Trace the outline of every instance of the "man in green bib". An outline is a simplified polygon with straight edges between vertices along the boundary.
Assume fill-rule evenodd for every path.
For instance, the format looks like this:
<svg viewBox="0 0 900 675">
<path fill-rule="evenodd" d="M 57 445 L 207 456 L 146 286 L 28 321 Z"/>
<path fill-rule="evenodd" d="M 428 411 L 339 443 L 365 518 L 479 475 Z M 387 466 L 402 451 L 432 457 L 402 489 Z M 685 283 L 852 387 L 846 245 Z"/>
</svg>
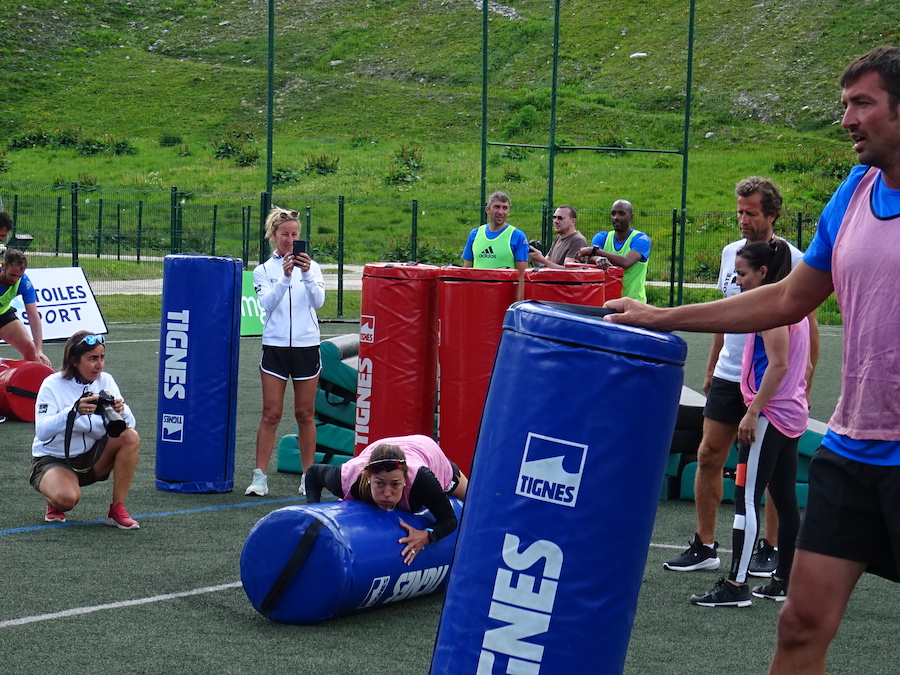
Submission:
<svg viewBox="0 0 900 675">
<path fill-rule="evenodd" d="M 530 253 L 530 246 L 524 232 L 508 224 L 506 220 L 510 210 L 510 198 L 506 193 L 498 191 L 490 195 L 485 211 L 488 215 L 488 222 L 474 229 L 470 232 L 462 254 L 463 267 L 482 269 L 516 269 L 518 273 L 518 282 L 517 299 L 521 301 L 524 297 L 524 275 L 527 270 Z"/>
<path fill-rule="evenodd" d="M 631 297 L 643 302 L 647 301 L 645 286 L 651 243 L 649 235 L 631 228 L 634 215 L 632 204 L 628 201 L 620 199 L 615 202 L 611 208 L 612 232 L 600 232 L 594 236 L 591 247 L 585 247 L 576 255 L 576 259 L 587 259 L 604 269 L 613 266 L 622 267 L 624 271 L 622 297 Z"/>
<path fill-rule="evenodd" d="M 3 264 L 0 270 L 0 338 L 17 349 L 25 360 L 40 362 L 51 366 L 49 358 L 45 356 L 42 350 L 42 333 L 39 313 L 37 307 L 36 292 L 32 283 L 25 273 L 27 262 L 25 255 L 16 249 L 7 249 L 3 256 Z M 21 320 L 17 316 L 16 311 L 11 305 L 17 295 L 21 295 L 31 330 L 30 336 Z"/>
<path fill-rule="evenodd" d="M 530 252 L 530 248 L 525 233 L 505 222 L 510 210 L 510 198 L 506 193 L 497 191 L 491 194 L 485 209 L 489 222 L 472 230 L 469 235 L 461 257 L 464 267 L 473 267 L 477 269 L 492 269 L 503 268 L 516 269 L 522 274 L 527 271 Z"/>
</svg>

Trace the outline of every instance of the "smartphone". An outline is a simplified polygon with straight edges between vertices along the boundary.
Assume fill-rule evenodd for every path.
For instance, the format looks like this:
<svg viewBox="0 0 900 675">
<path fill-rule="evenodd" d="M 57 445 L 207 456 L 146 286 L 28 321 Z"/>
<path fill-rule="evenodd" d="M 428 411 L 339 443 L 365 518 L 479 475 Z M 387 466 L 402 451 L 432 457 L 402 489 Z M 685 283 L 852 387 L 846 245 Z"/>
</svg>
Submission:
<svg viewBox="0 0 900 675">
<path fill-rule="evenodd" d="M 306 241 L 299 239 L 293 241 L 293 250 L 292 252 L 294 256 L 296 256 L 301 253 L 306 253 Z"/>
</svg>

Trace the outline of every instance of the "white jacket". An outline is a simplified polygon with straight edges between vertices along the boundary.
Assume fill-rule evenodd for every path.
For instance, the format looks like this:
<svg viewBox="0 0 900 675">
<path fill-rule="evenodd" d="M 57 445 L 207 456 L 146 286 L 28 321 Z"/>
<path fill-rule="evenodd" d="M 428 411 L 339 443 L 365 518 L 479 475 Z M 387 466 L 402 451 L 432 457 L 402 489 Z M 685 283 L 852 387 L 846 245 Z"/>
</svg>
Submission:
<svg viewBox="0 0 900 675">
<path fill-rule="evenodd" d="M 77 400 L 89 393 L 96 394 L 105 389 L 115 398 L 122 398 L 120 391 L 112 376 L 104 371 L 95 382 L 86 385 L 78 383 L 75 379 L 64 379 L 60 372 L 53 373 L 44 380 L 38 392 L 36 401 L 35 432 L 31 454 L 36 457 L 44 456 L 65 457 L 64 442 L 67 417 Z M 87 452 L 106 433 L 100 414 L 76 415 L 70 446 L 69 455 L 73 457 Z M 135 417 L 126 403 L 122 416 L 129 428 L 135 428 Z"/>
<path fill-rule="evenodd" d="M 262 345 L 284 347 L 290 346 L 299 347 L 319 346 L 320 342 L 320 333 L 316 310 L 323 305 L 325 297 L 324 281 L 320 266 L 313 260 L 307 273 L 296 268 L 289 277 L 285 276 L 282 264 L 283 257 L 272 256 L 269 260 L 255 268 L 253 274 L 255 288 L 260 304 L 265 312 Z"/>
</svg>

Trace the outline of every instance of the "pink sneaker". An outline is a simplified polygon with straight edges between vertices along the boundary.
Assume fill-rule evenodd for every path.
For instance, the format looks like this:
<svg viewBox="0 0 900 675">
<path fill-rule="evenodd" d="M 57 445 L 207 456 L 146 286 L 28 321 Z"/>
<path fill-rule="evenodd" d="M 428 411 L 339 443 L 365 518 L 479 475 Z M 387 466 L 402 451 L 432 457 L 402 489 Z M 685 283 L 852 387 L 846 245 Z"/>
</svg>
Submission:
<svg viewBox="0 0 900 675">
<path fill-rule="evenodd" d="M 62 523 L 66 522 L 66 512 L 58 510 L 48 503 L 45 517 L 45 521 L 49 523 Z"/>
<path fill-rule="evenodd" d="M 120 502 L 121 503 L 111 504 L 104 524 L 128 530 L 139 529 L 139 525 L 128 513 L 125 509 L 124 504 Z"/>
</svg>

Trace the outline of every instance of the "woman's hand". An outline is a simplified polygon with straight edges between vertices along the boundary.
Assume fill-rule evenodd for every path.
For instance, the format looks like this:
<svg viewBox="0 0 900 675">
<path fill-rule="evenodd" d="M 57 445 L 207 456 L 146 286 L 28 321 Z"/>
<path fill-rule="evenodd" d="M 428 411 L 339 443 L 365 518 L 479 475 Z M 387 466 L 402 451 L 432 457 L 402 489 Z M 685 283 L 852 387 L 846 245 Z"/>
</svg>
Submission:
<svg viewBox="0 0 900 675">
<path fill-rule="evenodd" d="M 89 395 L 79 398 L 76 408 L 76 412 L 80 415 L 90 415 L 94 413 L 97 407 L 98 395 L 94 394 L 89 394 Z"/>
<path fill-rule="evenodd" d="M 759 417 L 759 413 L 752 412 L 748 411 L 742 419 L 738 428 L 737 439 L 740 444 L 750 446 L 756 441 L 756 430 Z"/>
<path fill-rule="evenodd" d="M 283 255 L 282 262 L 283 272 L 286 277 L 291 277 L 295 266 L 294 263 L 293 257 L 291 254 Z"/>
<path fill-rule="evenodd" d="M 311 264 L 311 259 L 307 253 L 300 253 L 291 257 L 295 266 L 300 269 L 301 272 L 305 272 L 310 270 Z"/>
<path fill-rule="evenodd" d="M 412 563 L 416 556 L 429 542 L 429 533 L 424 530 L 420 530 L 413 527 L 401 520 L 399 523 L 407 532 L 407 536 L 399 539 L 398 543 L 406 545 L 400 554 L 404 557 L 403 562 L 408 565 Z"/>
</svg>

